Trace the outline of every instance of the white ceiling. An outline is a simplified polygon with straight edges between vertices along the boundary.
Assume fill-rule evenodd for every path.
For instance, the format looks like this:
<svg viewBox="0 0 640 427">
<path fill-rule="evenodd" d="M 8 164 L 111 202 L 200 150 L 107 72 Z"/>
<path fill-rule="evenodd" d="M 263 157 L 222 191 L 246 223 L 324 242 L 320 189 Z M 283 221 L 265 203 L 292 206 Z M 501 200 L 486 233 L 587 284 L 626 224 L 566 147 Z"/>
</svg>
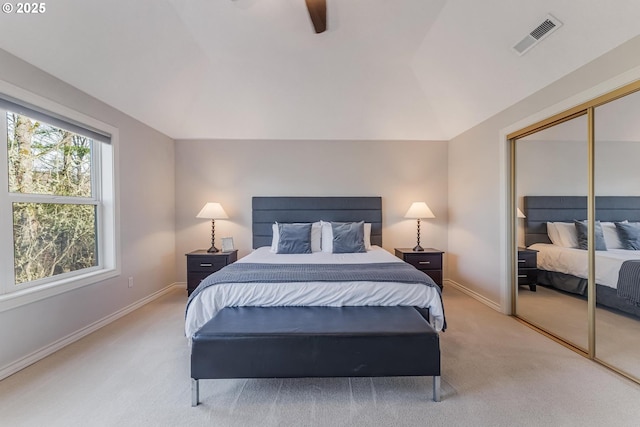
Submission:
<svg viewBox="0 0 640 427">
<path fill-rule="evenodd" d="M 173 138 L 448 140 L 639 34 L 640 0 L 483 0 L 327 0 L 328 32 L 315 35 L 303 0 L 57 0 L 46 3 L 47 11 L 40 15 L 3 14 L 0 18 L 0 47 Z M 510 48 L 543 21 L 549 12 L 565 24 L 521 58 Z"/>
</svg>

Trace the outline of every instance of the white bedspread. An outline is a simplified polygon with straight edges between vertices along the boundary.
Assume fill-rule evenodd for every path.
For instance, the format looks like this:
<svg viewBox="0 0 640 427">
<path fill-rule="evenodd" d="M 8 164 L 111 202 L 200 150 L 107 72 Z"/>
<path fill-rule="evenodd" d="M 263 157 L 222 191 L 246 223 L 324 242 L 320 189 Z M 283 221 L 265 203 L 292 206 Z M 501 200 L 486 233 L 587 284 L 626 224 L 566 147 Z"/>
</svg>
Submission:
<svg viewBox="0 0 640 427">
<path fill-rule="evenodd" d="M 568 248 L 555 245 L 538 243 L 530 246 L 530 249 L 538 250 L 537 259 L 537 264 L 539 269 L 564 273 L 583 278 L 588 278 L 588 262 L 587 251 L 574 248 Z M 610 249 L 606 251 L 596 251 L 596 283 L 617 289 L 618 274 L 622 263 L 627 260 L 640 259 L 640 251 L 636 251 L 619 249 Z"/>
<path fill-rule="evenodd" d="M 402 305 L 429 308 L 430 322 L 437 331 L 443 330 L 444 316 L 440 296 L 436 288 L 419 284 L 413 284 L 389 282 L 293 282 L 264 285 L 260 283 L 235 283 L 210 286 L 194 297 L 187 310 L 185 325 L 186 337 L 191 338 L 194 333 L 224 307 L 245 306 L 359 306 L 365 305 L 380 306 Z M 236 262 L 263 263 L 282 263 L 326 264 L 349 263 L 354 264 L 399 262 L 403 261 L 381 248 L 374 245 L 367 253 L 335 254 L 321 252 L 287 255 L 273 253 L 266 247 L 259 248 Z"/>
</svg>

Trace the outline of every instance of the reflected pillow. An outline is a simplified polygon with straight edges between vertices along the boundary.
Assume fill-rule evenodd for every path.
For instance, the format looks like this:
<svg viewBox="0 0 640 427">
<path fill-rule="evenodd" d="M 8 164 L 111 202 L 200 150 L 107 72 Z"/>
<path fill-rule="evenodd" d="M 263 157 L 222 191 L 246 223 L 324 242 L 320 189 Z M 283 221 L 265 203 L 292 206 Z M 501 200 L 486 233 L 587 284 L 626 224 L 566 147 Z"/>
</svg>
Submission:
<svg viewBox="0 0 640 427">
<path fill-rule="evenodd" d="M 616 222 L 615 226 L 618 232 L 623 249 L 634 250 L 640 250 L 640 223 L 632 223 Z"/>
<path fill-rule="evenodd" d="M 588 246 L 588 238 L 587 225 L 586 221 L 579 221 L 575 220 L 574 223 L 577 234 L 578 246 L 579 249 L 587 250 Z M 602 227 L 599 221 L 595 221 L 595 251 L 606 251 L 607 247 L 605 243 Z"/>
<path fill-rule="evenodd" d="M 559 233 L 555 225 L 556 224 L 552 222 L 548 222 L 546 223 L 547 229 L 547 233 L 549 238 L 553 245 L 562 246 L 562 242 L 560 238 Z"/>
<path fill-rule="evenodd" d="M 602 222 L 601 224 L 603 231 L 604 238 L 607 249 L 625 249 L 620 239 L 619 234 L 617 228 L 613 222 Z M 628 223 L 628 221 L 623 221 L 623 223 Z"/>
<path fill-rule="evenodd" d="M 357 253 L 366 252 L 364 240 L 364 221 L 359 222 L 341 223 L 332 222 L 331 225 L 333 238 L 332 245 L 332 253 Z"/>
<path fill-rule="evenodd" d="M 578 241 L 576 228 L 573 223 L 557 222 L 553 222 L 558 234 L 560 241 L 560 246 L 564 247 L 573 248 L 578 247 Z"/>
<path fill-rule="evenodd" d="M 289 224 L 277 223 L 279 237 L 277 249 L 277 254 L 302 254 L 311 253 L 311 235 L 312 223 L 295 223 Z"/>
</svg>

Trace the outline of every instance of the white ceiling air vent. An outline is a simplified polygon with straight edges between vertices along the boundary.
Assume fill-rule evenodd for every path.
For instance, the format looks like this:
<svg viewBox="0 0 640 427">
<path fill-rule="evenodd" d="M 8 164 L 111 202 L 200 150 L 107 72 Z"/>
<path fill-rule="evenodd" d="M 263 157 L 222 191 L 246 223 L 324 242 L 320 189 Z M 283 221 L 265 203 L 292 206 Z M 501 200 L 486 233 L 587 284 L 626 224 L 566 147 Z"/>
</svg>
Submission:
<svg viewBox="0 0 640 427">
<path fill-rule="evenodd" d="M 513 47 L 513 48 L 519 55 L 523 55 L 533 47 L 560 27 L 563 24 L 558 19 L 549 14 L 546 16 L 545 20 Z"/>
</svg>

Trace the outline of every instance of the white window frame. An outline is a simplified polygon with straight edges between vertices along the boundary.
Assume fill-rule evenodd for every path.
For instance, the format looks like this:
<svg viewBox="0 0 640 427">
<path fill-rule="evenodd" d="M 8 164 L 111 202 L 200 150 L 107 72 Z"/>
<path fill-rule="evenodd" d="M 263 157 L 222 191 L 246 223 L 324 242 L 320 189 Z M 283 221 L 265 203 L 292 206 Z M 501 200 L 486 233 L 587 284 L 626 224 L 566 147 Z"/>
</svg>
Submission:
<svg viewBox="0 0 640 427">
<path fill-rule="evenodd" d="M 8 164 L 6 143 L 7 133 L 6 110 L 0 108 L 0 140 L 4 141 L 0 150 L 0 312 L 54 296 L 81 287 L 97 283 L 121 275 L 119 237 L 119 214 L 117 169 L 118 147 L 118 129 L 69 108 L 0 80 L 0 93 L 21 101 L 57 116 L 63 117 L 111 136 L 110 144 L 94 141 L 92 160 L 92 182 L 94 195 L 88 199 L 58 197 L 56 201 L 77 204 L 84 202 L 97 205 L 96 221 L 98 262 L 97 266 L 45 278 L 23 284 L 16 285 L 14 275 L 13 221 L 12 204 L 17 201 L 38 202 L 51 202 L 52 196 L 17 194 L 8 192 Z"/>
</svg>

